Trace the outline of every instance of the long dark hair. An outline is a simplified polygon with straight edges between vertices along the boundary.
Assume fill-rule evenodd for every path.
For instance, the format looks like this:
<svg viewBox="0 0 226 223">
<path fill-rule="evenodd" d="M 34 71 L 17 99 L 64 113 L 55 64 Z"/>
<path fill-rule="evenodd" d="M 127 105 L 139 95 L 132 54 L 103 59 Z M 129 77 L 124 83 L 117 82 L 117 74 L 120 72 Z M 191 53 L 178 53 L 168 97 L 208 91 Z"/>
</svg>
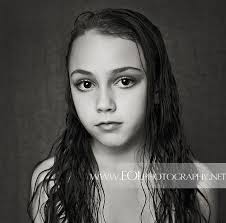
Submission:
<svg viewBox="0 0 226 223">
<path fill-rule="evenodd" d="M 154 25 L 142 14 L 128 9 L 112 9 L 108 8 L 100 10 L 83 12 L 76 19 L 69 44 L 66 59 L 67 77 L 66 98 L 68 108 L 66 116 L 66 127 L 62 134 L 55 142 L 48 157 L 54 155 L 55 161 L 45 177 L 37 186 L 30 201 L 28 209 L 30 210 L 33 201 L 38 192 L 38 188 L 44 188 L 48 197 L 47 201 L 44 205 L 44 221 L 53 223 L 59 222 L 82 223 L 80 222 L 91 223 L 98 222 L 101 211 L 101 202 L 104 198 L 104 191 L 101 182 L 94 177 L 90 177 L 99 172 L 98 165 L 91 148 L 90 143 L 91 137 L 80 121 L 75 109 L 70 88 L 68 69 L 68 63 L 73 42 L 77 37 L 82 35 L 89 30 L 94 29 L 101 34 L 114 36 L 131 40 L 140 45 L 142 49 L 146 64 L 147 88 L 147 105 L 145 127 L 146 130 L 144 146 L 140 149 L 140 162 L 148 160 L 148 164 L 157 163 L 193 163 L 194 157 L 186 141 L 184 134 L 183 126 L 181 122 L 181 106 L 179 102 L 179 97 L 175 79 L 173 75 L 164 42 L 161 34 L 158 28 Z M 169 223 L 173 222 L 173 217 L 178 222 L 209 222 L 210 215 L 208 219 L 202 214 L 197 197 L 198 194 L 205 198 L 205 197 L 198 188 L 186 189 L 161 189 L 149 190 L 152 196 L 156 220 L 159 223 L 164 222 L 168 219 Z M 51 181 L 54 181 L 54 185 L 48 190 Z M 157 204 L 156 197 L 160 198 L 160 202 Z"/>
</svg>

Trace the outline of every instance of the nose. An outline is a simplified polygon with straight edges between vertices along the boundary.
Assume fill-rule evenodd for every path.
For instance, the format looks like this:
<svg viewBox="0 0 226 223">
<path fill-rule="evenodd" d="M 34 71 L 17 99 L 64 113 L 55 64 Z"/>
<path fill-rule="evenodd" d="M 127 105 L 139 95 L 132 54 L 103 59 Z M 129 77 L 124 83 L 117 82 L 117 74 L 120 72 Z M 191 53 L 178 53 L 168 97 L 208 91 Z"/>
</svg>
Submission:
<svg viewBox="0 0 226 223">
<path fill-rule="evenodd" d="M 97 112 L 114 112 L 116 109 L 116 104 L 112 94 L 108 89 L 103 89 L 99 91 L 99 93 L 96 104 Z"/>
</svg>

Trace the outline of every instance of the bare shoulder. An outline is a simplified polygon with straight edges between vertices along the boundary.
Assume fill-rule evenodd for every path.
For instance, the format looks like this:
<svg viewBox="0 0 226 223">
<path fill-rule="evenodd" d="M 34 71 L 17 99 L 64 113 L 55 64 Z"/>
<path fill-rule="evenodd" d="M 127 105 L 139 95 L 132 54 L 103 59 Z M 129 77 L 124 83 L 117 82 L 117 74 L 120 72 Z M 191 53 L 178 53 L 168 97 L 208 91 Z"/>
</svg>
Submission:
<svg viewBox="0 0 226 223">
<path fill-rule="evenodd" d="M 201 179 L 198 184 L 197 186 L 200 191 L 202 194 L 199 193 L 198 195 L 198 199 L 203 213 L 207 218 L 209 214 L 209 208 L 210 210 L 210 223 L 215 222 L 217 222 L 217 189 L 215 188 L 216 184 L 214 180 Z M 199 173 L 203 174 L 207 176 L 212 173 L 211 172 L 211 171 L 205 163 L 202 163 L 196 160 L 197 161 L 194 161 Z M 208 204 L 206 201 L 207 198 Z"/>
<path fill-rule="evenodd" d="M 45 160 L 39 163 L 35 168 L 32 175 L 31 182 L 31 191 L 30 196 L 31 200 L 30 207 L 30 213 L 32 217 L 33 222 L 36 223 L 43 223 L 44 221 L 44 208 L 43 204 L 45 204 L 48 199 L 48 197 L 46 193 L 46 191 L 43 186 L 42 188 L 42 183 L 45 177 L 54 163 L 54 157 Z M 52 183 L 51 183 L 47 186 L 49 187 L 48 190 L 54 184 Z"/>
<path fill-rule="evenodd" d="M 212 174 L 213 174 L 211 170 L 207 165 L 206 163 L 202 163 L 196 160 L 194 162 L 199 174 L 200 174 L 198 185 L 198 188 L 203 189 L 210 189 L 217 188 L 217 184 L 216 180 L 213 179 L 215 178 L 212 178 L 208 177 Z"/>
<path fill-rule="evenodd" d="M 43 181 L 49 170 L 53 165 L 54 163 L 54 157 L 51 157 L 47 159 L 38 164 L 34 170 L 32 174 L 31 183 L 31 193 L 32 195 L 37 186 L 38 185 Z"/>
</svg>

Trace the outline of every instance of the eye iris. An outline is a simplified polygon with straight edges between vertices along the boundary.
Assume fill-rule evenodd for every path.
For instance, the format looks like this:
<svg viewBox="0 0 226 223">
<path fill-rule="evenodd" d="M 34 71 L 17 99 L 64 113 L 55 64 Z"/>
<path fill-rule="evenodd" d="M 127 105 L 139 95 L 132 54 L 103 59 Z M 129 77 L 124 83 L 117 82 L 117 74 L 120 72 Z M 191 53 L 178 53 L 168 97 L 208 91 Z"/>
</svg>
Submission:
<svg viewBox="0 0 226 223">
<path fill-rule="evenodd" d="M 123 85 L 129 85 L 130 81 L 131 80 L 125 78 L 121 80 Z"/>
<path fill-rule="evenodd" d="M 91 83 L 87 81 L 86 81 L 83 83 L 85 88 L 90 88 L 91 87 Z"/>
</svg>

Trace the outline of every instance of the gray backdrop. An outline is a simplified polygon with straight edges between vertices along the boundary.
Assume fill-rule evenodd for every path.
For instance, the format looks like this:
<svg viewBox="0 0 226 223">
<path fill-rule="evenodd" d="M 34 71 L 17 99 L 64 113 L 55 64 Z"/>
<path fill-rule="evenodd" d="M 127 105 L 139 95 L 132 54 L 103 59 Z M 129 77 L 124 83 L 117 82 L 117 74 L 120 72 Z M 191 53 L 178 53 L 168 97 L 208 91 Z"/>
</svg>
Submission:
<svg viewBox="0 0 226 223">
<path fill-rule="evenodd" d="M 1 31 L 0 41 L 1 51 L 1 118 L 1 149 L 0 153 L 1 161 L 0 166 L 1 186 L 0 221 L 6 223 L 12 222 L 23 223 L 28 222 L 26 211 L 26 204 L 29 194 L 31 173 L 35 164 L 46 156 L 54 140 L 64 126 L 64 114 L 65 110 L 64 93 L 64 65 L 65 45 L 71 29 L 76 14 L 86 9 L 90 9 L 106 7 L 124 7 L 138 10 L 146 15 L 159 27 L 164 37 L 178 85 L 183 106 L 183 118 L 187 135 L 193 151 L 201 162 L 226 162 L 225 141 L 226 119 L 226 103 L 225 99 L 226 69 L 226 18 L 224 1 L 190 0 L 179 0 L 169 1 L 165 0 L 127 1 L 106 1 L 102 0 L 36 1 L 26 0 L 24 1 L 2 1 L 0 6 L 2 18 L 0 23 Z M 226 222 L 223 207 L 225 203 L 225 190 L 219 190 L 220 196 L 219 222 Z"/>
</svg>

